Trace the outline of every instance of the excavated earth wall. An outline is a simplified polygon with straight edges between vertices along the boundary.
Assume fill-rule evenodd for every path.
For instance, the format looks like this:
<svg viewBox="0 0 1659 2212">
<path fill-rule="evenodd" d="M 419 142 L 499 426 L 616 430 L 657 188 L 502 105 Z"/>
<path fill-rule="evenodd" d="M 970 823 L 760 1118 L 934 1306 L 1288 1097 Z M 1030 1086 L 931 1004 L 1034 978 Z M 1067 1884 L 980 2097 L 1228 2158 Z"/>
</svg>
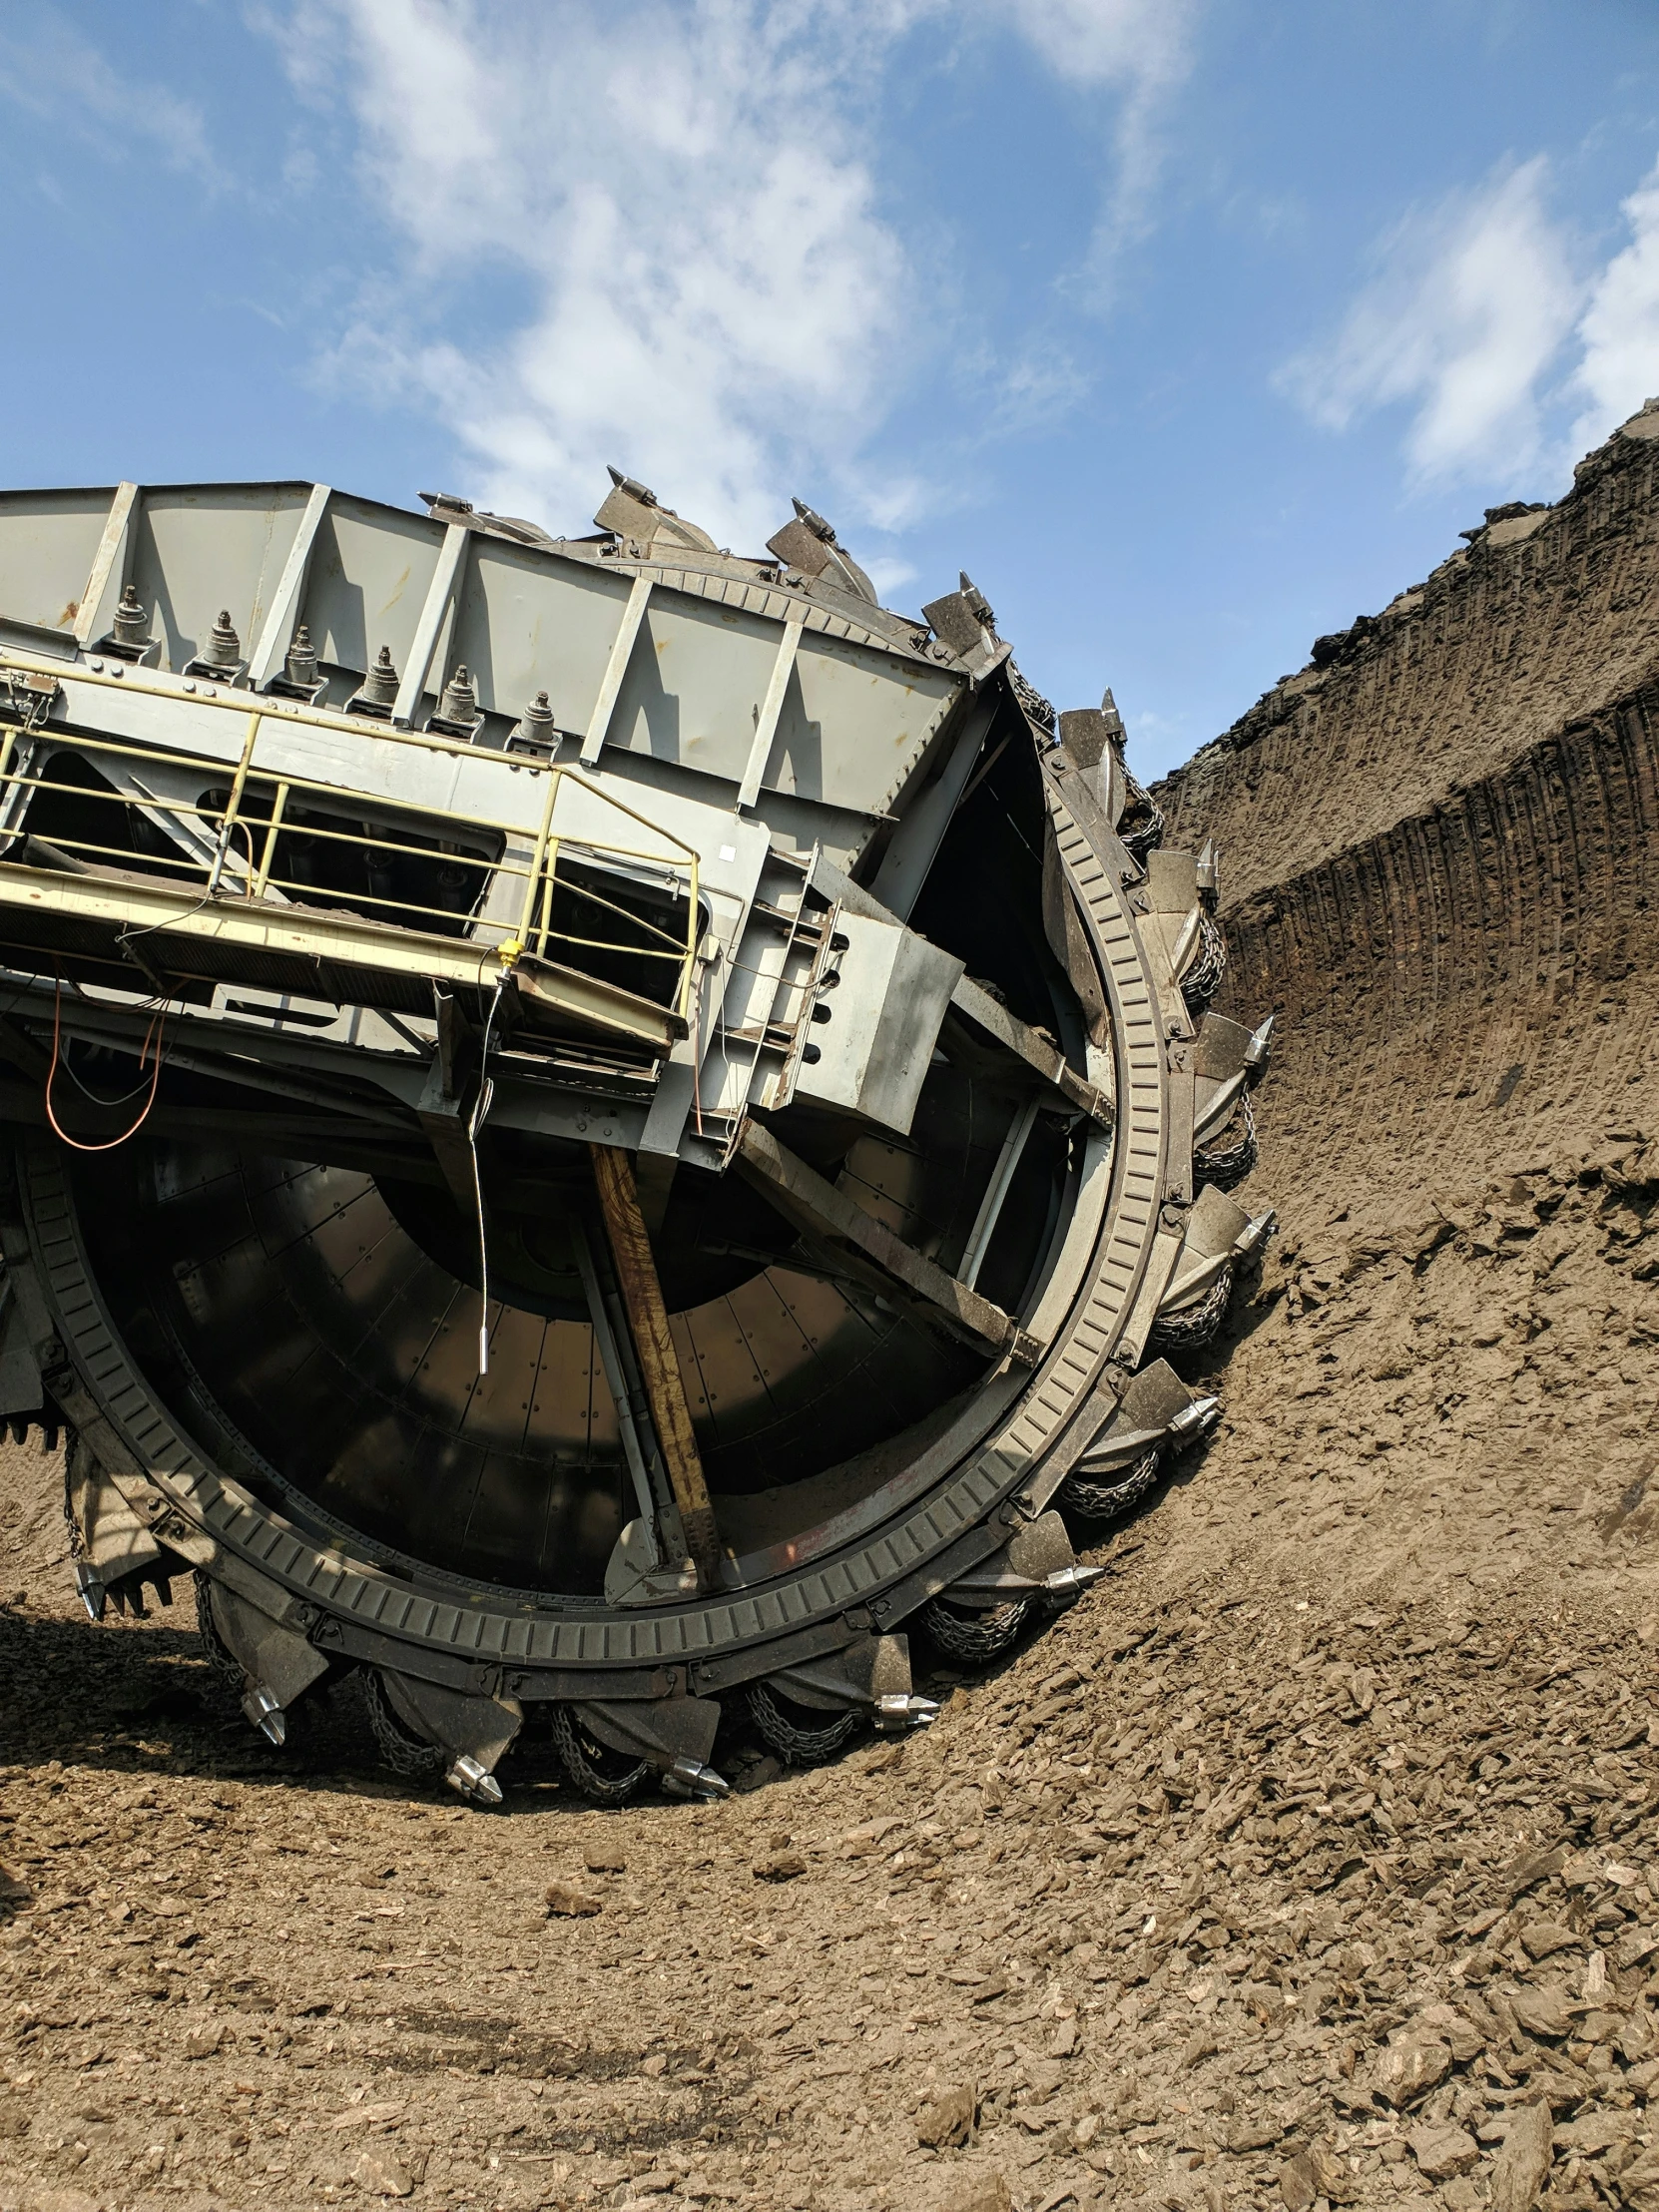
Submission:
<svg viewBox="0 0 1659 2212">
<path fill-rule="evenodd" d="M 1277 1009 L 1282 1035 L 1261 1184 L 1293 1209 L 1308 1175 L 1348 1203 L 1490 1172 L 1541 1151 L 1555 1161 L 1654 1115 L 1659 1039 L 1651 1013 L 1659 942 L 1659 404 L 1652 405 L 1577 467 L 1573 490 L 1553 508 L 1501 509 L 1424 582 L 1343 634 L 1318 640 L 1311 665 L 1282 683 L 1157 792 L 1174 842 L 1211 834 L 1220 846 L 1235 1005 Z"/>
<path fill-rule="evenodd" d="M 1176 841 L 1221 844 L 1236 1011 L 1282 1015 L 1250 1199 L 1279 1206 L 1282 1230 L 1194 1373 L 1224 1393 L 1223 1424 L 1097 1556 L 1109 1577 L 1050 1633 L 987 1674 L 931 1677 L 945 1710 L 927 1736 L 789 1775 L 740 1740 L 718 1752 L 741 1792 L 721 1807 L 587 1809 L 531 1753 L 492 1818 L 374 1779 L 350 1684 L 289 1759 L 259 1746 L 177 1617 L 89 1630 L 72 1607 L 53 1459 L 0 1451 L 10 1579 L 0 1611 L 0 2207 L 288 2207 L 405 2199 L 418 2207 L 706 2204 L 837 2212 L 1380 2206 L 1659 2212 L 1659 1456 L 1652 1406 L 1659 1325 L 1659 1124 L 1654 1023 L 1659 411 L 1590 457 L 1558 507 L 1504 514 L 1374 623 L 1356 624 L 1158 793 Z"/>
</svg>

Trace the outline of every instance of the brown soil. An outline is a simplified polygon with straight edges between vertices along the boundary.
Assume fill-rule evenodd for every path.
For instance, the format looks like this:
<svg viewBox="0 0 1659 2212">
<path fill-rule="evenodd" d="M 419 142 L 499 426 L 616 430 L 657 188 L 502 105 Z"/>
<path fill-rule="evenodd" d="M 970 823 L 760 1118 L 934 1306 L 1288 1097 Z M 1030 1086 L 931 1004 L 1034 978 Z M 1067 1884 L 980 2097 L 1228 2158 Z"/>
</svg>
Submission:
<svg viewBox="0 0 1659 2212">
<path fill-rule="evenodd" d="M 1252 1195 L 1279 1205 L 1283 1229 L 1204 1362 L 1227 1403 L 1222 1428 L 1102 1552 L 1108 1580 L 1004 1668 L 940 1682 L 946 1708 L 928 1735 L 802 1776 L 751 1767 L 723 1806 L 586 1810 L 532 1742 L 493 1817 L 378 1782 L 349 1683 L 289 1756 L 259 1746 L 177 1615 L 91 1630 L 69 1596 L 54 1460 L 0 1452 L 13 1598 L 0 1612 L 0 1857 L 10 1881 L 0 1945 L 0 2206 L 300 2206 L 405 2194 L 416 2208 L 672 2202 L 825 2209 L 1319 2206 L 1659 2207 L 1647 2098 L 1659 2079 L 1659 1452 L 1650 1421 L 1659 1310 L 1654 759 L 1645 694 L 1658 644 L 1644 597 L 1659 499 L 1647 437 L 1614 439 L 1531 534 L 1475 546 L 1377 628 L 1322 647 L 1322 681 L 1254 713 L 1161 797 L 1182 842 L 1214 830 L 1226 844 L 1236 1012 L 1284 1014 Z"/>
</svg>

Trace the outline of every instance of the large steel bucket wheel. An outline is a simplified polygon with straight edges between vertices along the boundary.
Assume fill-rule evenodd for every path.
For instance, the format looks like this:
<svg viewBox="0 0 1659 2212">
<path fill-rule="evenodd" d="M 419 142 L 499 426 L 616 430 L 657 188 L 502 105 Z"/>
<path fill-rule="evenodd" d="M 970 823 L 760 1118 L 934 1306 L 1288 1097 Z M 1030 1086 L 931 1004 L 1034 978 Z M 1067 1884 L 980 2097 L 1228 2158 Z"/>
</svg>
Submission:
<svg viewBox="0 0 1659 2212">
<path fill-rule="evenodd" d="M 781 1757 L 827 1758 L 861 1728 L 919 1721 L 900 1631 L 913 1619 L 951 1659 L 982 1663 L 1086 1586 L 1050 1501 L 1090 1519 L 1128 1509 L 1184 1414 L 1172 1375 L 1153 1430 L 1131 1408 L 1150 1348 L 1200 1345 L 1221 1324 L 1237 1260 L 1263 1226 L 1194 1172 L 1194 1127 L 1249 1128 L 1247 1035 L 1199 1009 L 1221 978 L 1222 951 L 1195 862 L 1118 836 L 1129 794 L 1112 746 L 1052 745 L 1011 692 L 987 703 L 983 757 L 908 918 L 915 938 L 960 974 L 902 1131 L 797 1103 L 736 1127 L 726 1158 L 632 1163 L 599 1110 L 578 1135 L 486 1125 L 476 1147 L 490 1276 L 481 1364 L 479 1225 L 435 1163 L 281 1157 L 191 1124 L 189 1097 L 128 1145 L 87 1155 L 17 1132 L 12 1261 L 52 1394 L 92 1455 L 81 1511 L 93 1569 L 187 1564 L 238 1594 L 214 1635 L 270 1726 L 331 1668 L 362 1668 L 373 1736 L 394 1773 L 437 1773 L 480 1802 L 531 1701 L 547 1703 L 566 1772 L 596 1802 L 622 1803 L 655 1774 L 686 1794 L 706 1794 L 721 1698 L 740 1691 Z M 1137 1454 L 1113 1481 L 1069 1471 L 1121 1430 Z M 824 916 L 884 910 L 845 880 L 819 896 Z M 816 1668 L 822 1707 L 792 1695 Z M 637 1235 L 618 1229 L 619 1187 Z"/>
</svg>

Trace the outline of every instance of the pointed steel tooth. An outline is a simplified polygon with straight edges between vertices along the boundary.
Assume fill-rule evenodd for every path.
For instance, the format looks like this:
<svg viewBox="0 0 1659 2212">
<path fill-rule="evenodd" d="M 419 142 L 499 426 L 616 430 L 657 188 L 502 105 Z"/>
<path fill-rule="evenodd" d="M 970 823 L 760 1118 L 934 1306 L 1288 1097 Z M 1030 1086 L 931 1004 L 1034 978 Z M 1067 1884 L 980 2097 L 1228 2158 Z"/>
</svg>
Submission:
<svg viewBox="0 0 1659 2212">
<path fill-rule="evenodd" d="M 1172 1439 L 1183 1441 L 1200 1434 L 1214 1423 L 1220 1412 L 1220 1400 L 1217 1395 L 1197 1396 L 1174 1415 L 1168 1425 L 1168 1434 Z"/>
<path fill-rule="evenodd" d="M 262 1732 L 274 1746 L 280 1748 L 285 1745 L 286 1723 L 284 1710 L 274 1692 L 264 1685 L 254 1684 L 243 1699 L 243 1711 L 252 1724 Z"/>
<path fill-rule="evenodd" d="M 875 1702 L 873 1710 L 874 1725 L 878 1733 L 893 1734 L 929 1725 L 941 1709 L 938 1702 L 915 1693 L 894 1692 L 880 1696 Z"/>
<path fill-rule="evenodd" d="M 446 1783 L 460 1795 L 479 1805 L 493 1807 L 503 1803 L 503 1792 L 497 1778 L 475 1758 L 468 1754 L 460 1754 L 451 1763 L 445 1774 Z"/>
<path fill-rule="evenodd" d="M 661 1775 L 661 1786 L 667 1795 L 708 1800 L 730 1795 L 730 1785 L 716 1770 L 692 1758 L 681 1757 Z"/>
<path fill-rule="evenodd" d="M 1253 1218 L 1246 1229 L 1242 1232 L 1234 1247 L 1235 1257 L 1242 1258 L 1257 1246 L 1274 1228 L 1276 1220 L 1276 1210 L 1270 1209 L 1259 1216 Z"/>
<path fill-rule="evenodd" d="M 1045 1578 L 1044 1589 L 1051 1597 L 1071 1599 L 1077 1596 L 1104 1576 L 1105 1568 L 1081 1564 L 1074 1564 L 1053 1571 Z"/>
<path fill-rule="evenodd" d="M 73 1561 L 73 1573 L 77 1590 L 90 1621 L 96 1623 L 102 1620 L 106 1609 L 107 1593 L 104 1585 L 88 1561 L 78 1558 Z"/>
</svg>

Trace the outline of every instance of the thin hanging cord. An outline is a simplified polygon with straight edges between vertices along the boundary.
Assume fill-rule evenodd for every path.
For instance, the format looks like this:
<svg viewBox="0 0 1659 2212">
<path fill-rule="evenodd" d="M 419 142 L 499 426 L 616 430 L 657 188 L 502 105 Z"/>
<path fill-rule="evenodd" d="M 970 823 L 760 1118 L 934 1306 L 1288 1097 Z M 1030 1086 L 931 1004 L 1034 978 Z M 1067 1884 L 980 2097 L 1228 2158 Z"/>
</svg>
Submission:
<svg viewBox="0 0 1659 2212">
<path fill-rule="evenodd" d="M 154 1040 L 155 1060 L 148 1097 L 136 1120 L 122 1136 L 100 1143 L 86 1143 L 69 1136 L 55 1116 L 52 1093 L 61 1053 L 61 977 L 55 989 L 52 1057 L 45 1084 L 44 1103 L 49 1124 L 62 1142 L 81 1153 L 95 1153 L 117 1148 L 135 1136 L 148 1117 L 156 1098 L 162 1064 L 162 1044 L 165 1033 L 166 1005 L 160 1006 L 152 1017 L 141 1053 L 141 1072 Z"/>
<path fill-rule="evenodd" d="M 194 905 L 179 914 L 170 916 L 155 924 L 139 928 L 128 926 L 118 932 L 117 941 L 124 945 L 132 940 L 162 931 L 192 917 L 203 909 L 215 895 L 216 883 L 210 878 L 207 888 Z M 252 834 L 248 833 L 250 881 L 254 864 Z M 246 826 L 239 824 L 231 827 L 246 830 Z"/>
<path fill-rule="evenodd" d="M 61 1070 L 89 1101 L 107 1110 L 127 1104 L 148 1088 L 148 1081 L 142 1074 L 139 1082 L 129 1092 L 110 1097 L 95 1092 L 75 1071 L 68 1047 L 76 1040 L 70 1038 L 60 1060 Z"/>
<path fill-rule="evenodd" d="M 75 1071 L 70 1049 L 77 1039 L 72 1036 L 65 1039 L 60 1061 L 61 1070 L 90 1102 L 108 1110 L 128 1103 L 146 1090 L 148 1086 L 141 1072 L 141 1080 L 129 1092 L 110 1097 L 96 1091 Z M 167 1006 L 171 1001 L 153 997 L 140 1003 L 138 1010 L 148 1011 L 153 1015 L 157 1009 Z M 161 1054 L 163 1070 L 169 1063 L 165 1051 Z M 57 980 L 61 990 L 61 975 Z M 9 1004 L 3 1011 L 12 1010 Z"/>
<path fill-rule="evenodd" d="M 479 1246 L 481 1304 L 478 1351 L 478 1373 L 481 1379 L 488 1375 L 488 1262 L 485 1218 L 476 1140 L 493 1100 L 493 1081 L 487 1074 L 488 1053 L 493 1025 L 507 975 L 505 969 L 498 978 L 485 1025 L 481 1051 L 481 1076 L 478 1096 L 467 1124 L 467 1130 L 476 1208 Z"/>
</svg>

